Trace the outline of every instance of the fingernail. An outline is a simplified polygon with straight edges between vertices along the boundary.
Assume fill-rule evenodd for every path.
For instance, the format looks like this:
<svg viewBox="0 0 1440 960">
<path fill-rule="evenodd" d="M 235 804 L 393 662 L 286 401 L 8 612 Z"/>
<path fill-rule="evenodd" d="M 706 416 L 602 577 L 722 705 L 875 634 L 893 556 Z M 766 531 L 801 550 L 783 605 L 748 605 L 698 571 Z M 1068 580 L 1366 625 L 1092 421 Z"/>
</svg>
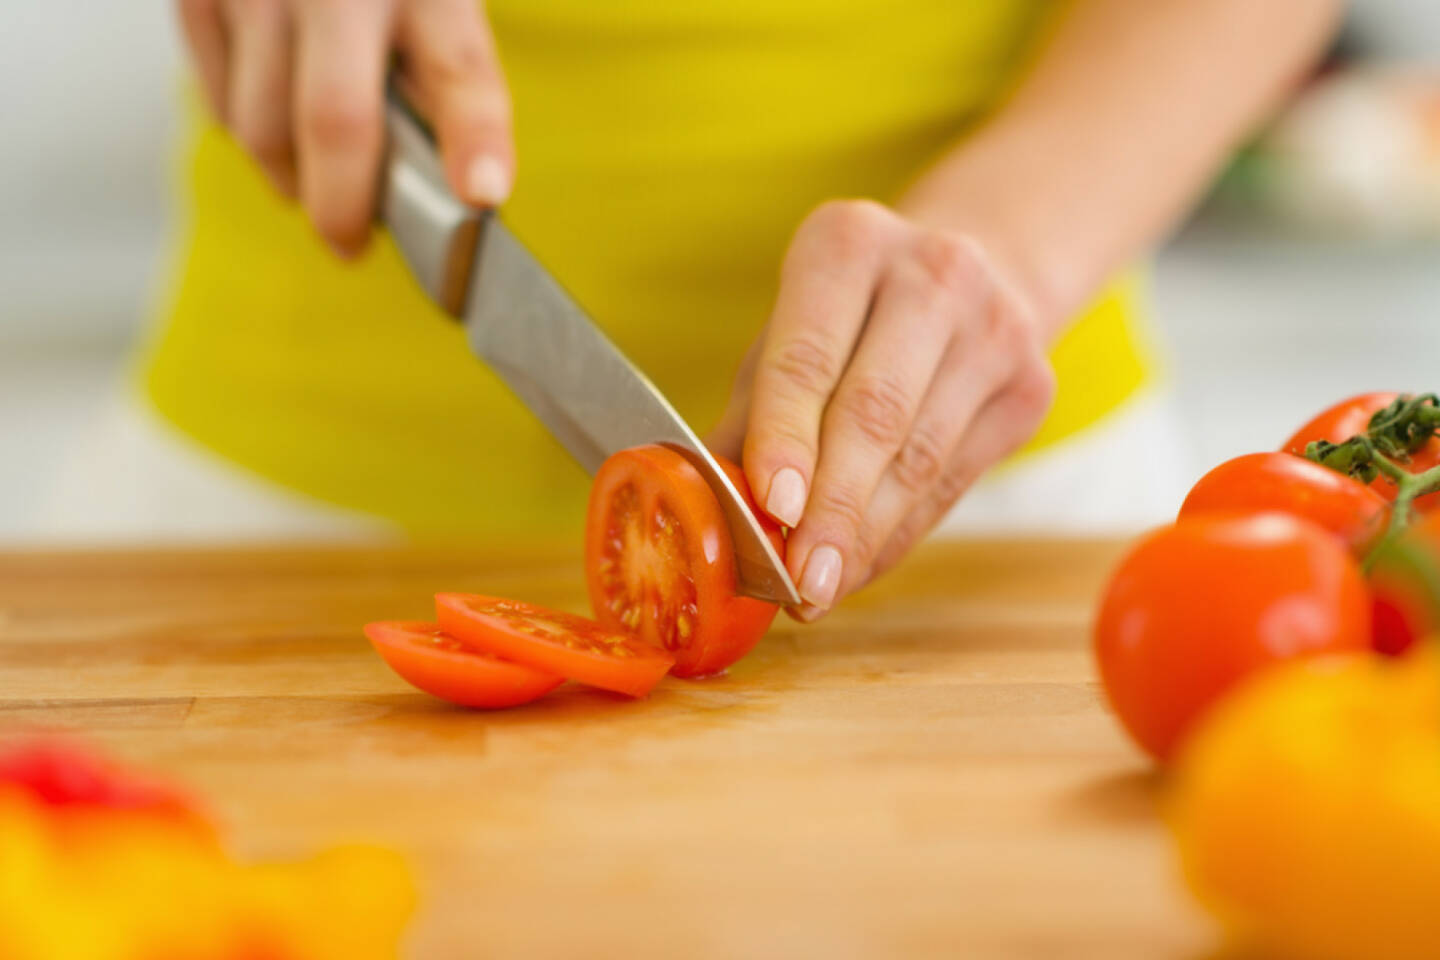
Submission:
<svg viewBox="0 0 1440 960">
<path fill-rule="evenodd" d="M 787 611 L 792 618 L 802 623 L 808 624 L 813 622 L 822 616 L 826 612 L 823 608 L 807 603 L 795 608 L 788 608 Z"/>
<path fill-rule="evenodd" d="M 786 526 L 793 527 L 798 524 L 803 514 L 806 498 L 805 481 L 796 469 L 787 467 L 778 471 L 772 478 L 765 506 L 767 512 Z"/>
<path fill-rule="evenodd" d="M 473 160 L 467 172 L 466 185 L 469 201 L 488 206 L 498 206 L 506 200 L 510 191 L 509 177 L 503 165 L 494 156 L 482 155 Z"/>
<path fill-rule="evenodd" d="M 842 558 L 840 552 L 833 546 L 827 544 L 814 548 L 808 559 L 798 589 L 803 599 L 809 603 L 821 608 L 829 608 L 833 601 L 839 585 L 842 567 Z"/>
</svg>

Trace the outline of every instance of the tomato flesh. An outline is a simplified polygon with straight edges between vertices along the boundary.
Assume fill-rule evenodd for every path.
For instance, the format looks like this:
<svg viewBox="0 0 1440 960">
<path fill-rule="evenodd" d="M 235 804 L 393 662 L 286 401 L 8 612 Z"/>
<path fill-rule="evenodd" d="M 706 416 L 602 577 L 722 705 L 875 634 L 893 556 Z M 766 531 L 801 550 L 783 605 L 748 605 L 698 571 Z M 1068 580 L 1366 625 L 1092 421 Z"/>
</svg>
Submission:
<svg viewBox="0 0 1440 960">
<path fill-rule="evenodd" d="M 595 687 L 636 697 L 644 696 L 663 678 L 674 662 L 670 654 L 624 631 L 611 629 L 586 618 L 509 599 L 470 594 L 444 593 L 436 595 L 437 616 L 441 627 L 467 647 Z"/>
<path fill-rule="evenodd" d="M 702 475 L 683 455 L 665 446 L 642 446 L 614 454 L 597 472 L 590 500 L 586 538 L 586 569 L 591 602 L 597 619 L 612 629 L 627 631 L 669 652 L 676 659 L 672 672 L 683 678 L 718 674 L 749 652 L 773 621 L 778 606 L 738 594 L 738 577 L 733 543 L 723 511 Z M 749 487 L 738 467 L 721 459 L 721 463 L 741 493 L 749 499 Z M 762 519 L 777 550 L 783 554 L 784 542 L 777 525 Z"/>
<path fill-rule="evenodd" d="M 1303 458 L 1309 443 L 1320 440 L 1341 443 L 1366 431 L 1373 414 L 1392 403 L 1399 395 L 1392 392 L 1378 392 L 1351 397 L 1322 412 L 1298 430 L 1282 447 L 1284 451 Z M 1440 437 L 1432 438 L 1403 465 L 1409 473 L 1420 473 L 1440 464 Z M 1380 475 L 1371 484 L 1372 489 L 1389 501 L 1393 501 L 1398 493 L 1397 485 Z M 1413 503 L 1416 511 L 1422 513 L 1440 510 L 1440 491 L 1419 498 Z"/>
<path fill-rule="evenodd" d="M 365 625 L 365 633 L 378 653 L 399 676 L 420 690 L 457 705 L 480 709 L 502 709 L 531 702 L 545 695 L 564 681 L 562 677 L 467 646 L 436 624 L 416 621 L 387 621 Z"/>
<path fill-rule="evenodd" d="M 605 536 L 597 563 L 597 576 L 604 590 L 604 611 L 600 615 L 674 653 L 693 636 L 699 619 L 698 593 L 687 554 L 687 537 L 676 516 L 662 503 L 655 503 L 647 513 L 633 483 L 622 486 L 605 510 Z"/>
<path fill-rule="evenodd" d="M 1201 478 L 1191 490 L 1179 512 L 1179 520 L 1207 513 L 1278 511 L 1304 517 L 1330 531 L 1358 557 L 1362 558 L 1385 531 L 1390 512 L 1388 502 L 1364 484 L 1307 460 L 1280 451 L 1244 455 L 1221 464 Z"/>
<path fill-rule="evenodd" d="M 1094 649 L 1107 698 L 1132 738 L 1158 761 L 1168 760 L 1198 720 L 1214 702 L 1245 677 L 1274 662 L 1309 655 L 1363 651 L 1370 645 L 1370 601 L 1357 562 L 1332 535 L 1309 521 L 1279 512 L 1239 515 L 1209 514 L 1186 519 L 1157 531 L 1139 543 L 1122 562 L 1108 585 L 1095 626 Z"/>
</svg>

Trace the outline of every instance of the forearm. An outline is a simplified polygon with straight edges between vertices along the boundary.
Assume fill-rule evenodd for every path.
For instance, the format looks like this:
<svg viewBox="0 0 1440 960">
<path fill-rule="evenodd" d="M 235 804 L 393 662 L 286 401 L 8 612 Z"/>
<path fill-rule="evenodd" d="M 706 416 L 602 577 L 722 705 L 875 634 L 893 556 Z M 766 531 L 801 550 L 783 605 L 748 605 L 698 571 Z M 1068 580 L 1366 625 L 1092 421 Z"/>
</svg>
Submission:
<svg viewBox="0 0 1440 960">
<path fill-rule="evenodd" d="M 1031 69 L 1006 103 L 979 129 L 922 176 L 899 202 L 902 211 L 923 222 L 971 233 L 981 238 L 1035 307 L 1047 334 L 1053 337 L 1111 275 L 1161 237 L 1199 193 L 1235 144 L 1274 107 L 1320 51 L 1336 22 L 1343 3 L 1336 0 L 1075 0 L 1063 14 Z"/>
</svg>

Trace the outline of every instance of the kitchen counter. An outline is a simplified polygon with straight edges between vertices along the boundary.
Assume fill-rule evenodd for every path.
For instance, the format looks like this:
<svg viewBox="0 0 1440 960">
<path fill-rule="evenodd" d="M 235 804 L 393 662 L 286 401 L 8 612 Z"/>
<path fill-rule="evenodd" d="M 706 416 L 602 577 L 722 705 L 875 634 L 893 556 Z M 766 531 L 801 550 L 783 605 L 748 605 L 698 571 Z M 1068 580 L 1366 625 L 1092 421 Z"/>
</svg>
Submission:
<svg viewBox="0 0 1440 960">
<path fill-rule="evenodd" d="M 1003 542 L 934 544 L 878 586 L 813 628 L 780 619 L 756 651 L 724 677 L 696 683 L 670 679 L 641 703 L 571 686 L 532 706 L 490 714 L 455 709 L 408 688 L 372 653 L 359 628 L 368 619 L 425 618 L 436 590 L 477 590 L 580 611 L 585 603 L 577 550 L 307 549 L 0 554 L 0 734 L 43 728 L 76 730 L 122 758 L 180 777 L 211 798 L 242 856 L 298 857 L 335 842 L 364 839 L 404 850 L 418 869 L 423 899 L 411 936 L 412 957 L 782 957 L 1199 958 L 1211 941 L 1208 927 L 1183 892 L 1155 811 L 1158 783 L 1106 713 L 1087 650 L 1093 599 L 1122 546 L 1113 542 Z"/>
</svg>

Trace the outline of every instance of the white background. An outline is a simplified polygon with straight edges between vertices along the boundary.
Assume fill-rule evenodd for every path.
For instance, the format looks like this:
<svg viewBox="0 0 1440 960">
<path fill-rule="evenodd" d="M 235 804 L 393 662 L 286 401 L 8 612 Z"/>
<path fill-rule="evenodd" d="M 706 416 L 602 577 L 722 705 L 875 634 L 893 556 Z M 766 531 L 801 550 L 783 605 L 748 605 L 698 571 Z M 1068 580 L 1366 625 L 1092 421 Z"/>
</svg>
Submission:
<svg viewBox="0 0 1440 960">
<path fill-rule="evenodd" d="M 94 414 L 155 291 L 166 230 L 174 105 L 183 69 L 169 3 L 78 0 L 0 0 L 0 332 L 0 543 L 46 539 L 27 519 L 29 506 L 77 430 Z M 1202 226 L 1190 229 L 1160 255 L 1155 280 L 1158 312 L 1171 362 L 1171 396 L 1181 416 L 1192 473 L 1235 452 L 1273 446 L 1309 411 L 1340 395 L 1368 388 L 1440 388 L 1440 249 L 1423 247 L 1366 248 L 1270 240 Z M 1362 35 L 1391 57 L 1440 62 L 1440 4 L 1432 0 L 1370 0 L 1357 8 Z"/>
</svg>

